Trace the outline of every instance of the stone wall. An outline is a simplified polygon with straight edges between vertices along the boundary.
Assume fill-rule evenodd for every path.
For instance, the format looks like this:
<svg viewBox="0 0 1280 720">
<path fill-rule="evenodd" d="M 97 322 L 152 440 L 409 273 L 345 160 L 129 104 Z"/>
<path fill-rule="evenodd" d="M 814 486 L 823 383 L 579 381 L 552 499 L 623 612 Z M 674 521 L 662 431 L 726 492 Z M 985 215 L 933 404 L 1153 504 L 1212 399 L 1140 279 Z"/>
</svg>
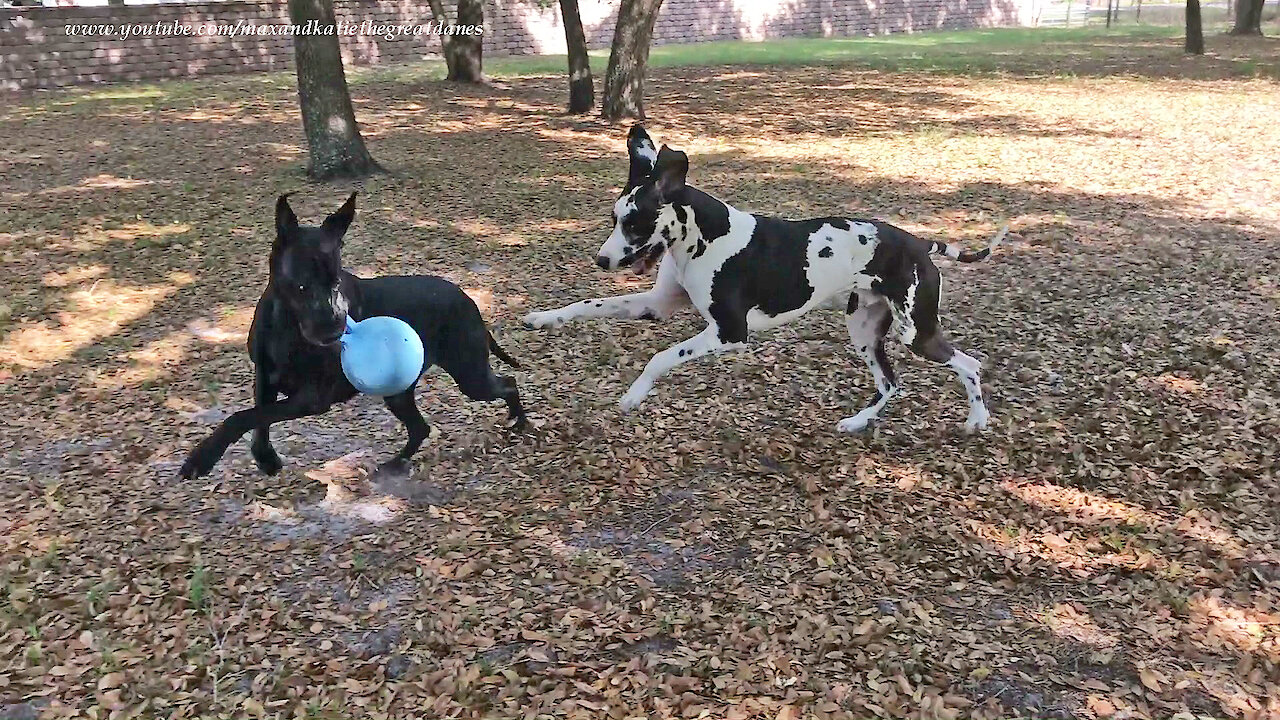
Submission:
<svg viewBox="0 0 1280 720">
<path fill-rule="evenodd" d="M 186 27 L 288 25 L 285 2 L 233 0 L 222 2 L 176 3 L 106 7 L 21 7 L 0 9 L 0 92 L 101 82 L 140 80 L 290 68 L 293 61 L 292 40 L 288 36 L 244 35 L 236 37 L 200 35 L 137 36 L 124 38 L 116 34 L 68 35 L 67 25 L 176 25 Z M 805 36 L 843 36 L 1019 24 L 1018 0 L 665 0 L 655 31 L 656 44 Z M 532 0 L 486 0 L 485 51 L 487 55 L 563 54 L 564 38 L 557 3 Z M 341 38 L 345 60 L 354 66 L 416 61 L 439 54 L 439 38 L 426 32 L 416 37 L 358 34 Z M 335 0 L 338 20 L 358 25 L 364 21 L 382 25 L 432 25 L 430 10 L 424 0 Z M 591 47 L 607 47 L 612 36 L 618 0 L 579 0 L 585 29 Z"/>
</svg>

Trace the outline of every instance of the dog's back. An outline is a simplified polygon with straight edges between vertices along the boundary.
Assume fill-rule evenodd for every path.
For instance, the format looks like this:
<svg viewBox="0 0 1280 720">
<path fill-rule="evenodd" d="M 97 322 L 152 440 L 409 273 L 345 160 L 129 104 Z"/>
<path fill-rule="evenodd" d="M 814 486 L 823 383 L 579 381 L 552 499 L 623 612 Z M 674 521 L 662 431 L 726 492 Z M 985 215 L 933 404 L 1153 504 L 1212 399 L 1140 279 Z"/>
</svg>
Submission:
<svg viewBox="0 0 1280 720">
<path fill-rule="evenodd" d="M 408 323 L 425 336 L 434 335 L 436 330 L 456 315 L 461 313 L 467 321 L 479 317 L 479 310 L 469 296 L 453 283 L 440 277 L 425 275 L 387 276 L 371 278 L 356 278 L 360 296 L 360 313 L 365 317 L 384 315 L 396 317 Z"/>
</svg>

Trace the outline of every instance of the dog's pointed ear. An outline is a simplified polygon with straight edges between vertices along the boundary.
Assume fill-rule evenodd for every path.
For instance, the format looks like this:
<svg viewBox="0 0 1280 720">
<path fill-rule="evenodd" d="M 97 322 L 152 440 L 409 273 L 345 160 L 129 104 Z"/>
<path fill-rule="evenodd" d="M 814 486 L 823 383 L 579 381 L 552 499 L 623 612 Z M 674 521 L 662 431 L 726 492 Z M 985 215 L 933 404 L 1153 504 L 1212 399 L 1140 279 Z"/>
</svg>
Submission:
<svg viewBox="0 0 1280 720">
<path fill-rule="evenodd" d="M 633 125 L 628 135 L 627 147 L 630 160 L 630 167 L 627 188 L 630 189 L 643 183 L 653 171 L 658 153 L 655 145 L 643 126 L 637 123 Z"/>
<path fill-rule="evenodd" d="M 684 189 L 689 164 L 687 155 L 680 151 L 671 149 L 664 145 L 658 153 L 652 174 L 656 182 L 656 186 L 663 200 L 672 200 L 677 199 Z"/>
<path fill-rule="evenodd" d="M 322 224 L 322 228 L 332 239 L 340 241 L 354 219 L 356 192 L 352 192 L 346 202 L 335 212 L 327 217 Z"/>
<path fill-rule="evenodd" d="M 275 221 L 278 238 L 283 238 L 288 236 L 290 232 L 297 229 L 298 225 L 298 220 L 291 207 L 288 201 L 289 193 L 286 193 L 279 196 L 276 204 L 275 215 Z"/>
</svg>

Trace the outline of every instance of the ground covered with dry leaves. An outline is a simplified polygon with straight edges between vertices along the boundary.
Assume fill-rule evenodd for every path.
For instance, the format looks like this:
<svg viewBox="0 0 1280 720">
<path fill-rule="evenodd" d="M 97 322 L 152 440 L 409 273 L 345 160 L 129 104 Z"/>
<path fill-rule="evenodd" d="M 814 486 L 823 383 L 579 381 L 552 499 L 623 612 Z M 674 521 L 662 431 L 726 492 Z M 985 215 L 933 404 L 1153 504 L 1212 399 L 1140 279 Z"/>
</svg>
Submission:
<svg viewBox="0 0 1280 720">
<path fill-rule="evenodd" d="M 302 138 L 289 77 L 280 74 L 27 97 L 0 110 L 0 382 L 0 713 L 13 717 L 878 717 L 1273 717 L 1280 713 L 1280 459 L 1280 177 L 1280 94 L 1275 81 L 1224 71 L 1223 54 L 1275 63 L 1275 41 L 1210 39 L 1214 58 L 1183 60 L 1176 39 L 1058 59 L 1062 77 L 1037 73 L 1033 54 L 1006 58 L 1008 72 L 973 75 L 853 66 L 663 68 L 650 79 L 650 131 L 692 156 L 691 182 L 742 207 L 796 216 L 841 213 L 885 217 L 925 236 L 979 246 L 1007 215 L 1015 234 L 990 263 L 943 266 L 945 323 L 958 345 L 984 357 L 994 425 L 978 439 L 960 434 L 965 401 L 950 375 L 893 351 L 906 389 L 872 435 L 840 436 L 834 424 L 867 401 L 873 389 L 835 311 L 821 311 L 757 340 L 752 352 L 679 368 L 637 414 L 621 416 L 615 402 L 650 355 L 700 328 L 691 312 L 669 323 L 591 321 L 554 333 L 519 328 L 524 312 L 646 285 L 593 267 L 624 170 L 622 127 L 560 116 L 561 77 L 508 78 L 486 90 L 366 73 L 353 88 L 372 151 L 393 173 L 366 181 L 345 258 L 358 273 L 438 273 L 468 288 L 524 369 L 516 376 L 540 427 L 523 437 L 505 432 L 501 405 L 467 403 L 442 374 L 424 378 L 420 405 L 441 431 L 409 480 L 364 475 L 404 440 L 395 419 L 371 398 L 274 432 L 287 469 L 276 478 L 257 475 L 243 441 L 200 483 L 177 480 L 182 454 L 252 395 L 243 336 L 265 277 L 274 196 L 288 190 L 304 220 L 337 207 L 350 185 L 310 186 L 300 177 Z"/>
</svg>

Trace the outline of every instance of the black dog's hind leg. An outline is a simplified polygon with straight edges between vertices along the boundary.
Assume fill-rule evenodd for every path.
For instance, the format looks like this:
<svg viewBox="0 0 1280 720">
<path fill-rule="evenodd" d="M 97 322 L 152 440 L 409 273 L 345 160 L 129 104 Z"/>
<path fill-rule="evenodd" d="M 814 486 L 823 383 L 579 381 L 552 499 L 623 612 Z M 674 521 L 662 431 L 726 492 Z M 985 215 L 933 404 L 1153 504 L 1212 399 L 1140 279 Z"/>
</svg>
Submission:
<svg viewBox="0 0 1280 720">
<path fill-rule="evenodd" d="M 267 475 L 276 475 L 282 468 L 282 462 L 271 444 L 269 434 L 270 422 L 260 425 L 253 430 L 253 436 L 251 444 L 251 453 L 259 469 Z M 266 370 L 260 366 L 255 366 L 255 406 L 260 407 L 276 402 L 278 394 L 266 378 Z"/>
<path fill-rule="evenodd" d="M 502 399 L 506 402 L 509 412 L 510 428 L 523 431 L 528 425 L 525 411 L 521 403 L 517 386 L 511 377 L 495 375 L 486 363 L 481 369 L 457 374 L 452 374 L 461 392 L 472 400 L 483 401 Z"/>
<path fill-rule="evenodd" d="M 476 312 L 476 322 L 468 324 L 467 328 L 454 335 L 452 342 L 434 349 L 432 359 L 452 377 L 463 394 L 472 400 L 483 401 L 502 399 L 506 402 L 509 412 L 510 428 L 523 431 L 528 425 L 526 416 L 515 381 L 510 377 L 495 375 L 489 361 L 489 334 Z"/>
<path fill-rule="evenodd" d="M 408 471 L 408 462 L 430 435 L 430 426 L 421 415 L 414 398 L 415 387 L 411 386 L 408 390 L 397 395 L 385 397 L 384 401 L 389 410 L 403 423 L 408 433 L 408 440 L 403 449 L 390 461 L 384 464 L 382 468 L 398 471 Z"/>
<path fill-rule="evenodd" d="M 520 399 L 518 389 L 515 380 L 507 376 L 491 375 L 493 381 L 499 385 L 497 393 L 507 404 L 512 429 L 522 431 L 528 428 L 528 420 Z"/>
</svg>

